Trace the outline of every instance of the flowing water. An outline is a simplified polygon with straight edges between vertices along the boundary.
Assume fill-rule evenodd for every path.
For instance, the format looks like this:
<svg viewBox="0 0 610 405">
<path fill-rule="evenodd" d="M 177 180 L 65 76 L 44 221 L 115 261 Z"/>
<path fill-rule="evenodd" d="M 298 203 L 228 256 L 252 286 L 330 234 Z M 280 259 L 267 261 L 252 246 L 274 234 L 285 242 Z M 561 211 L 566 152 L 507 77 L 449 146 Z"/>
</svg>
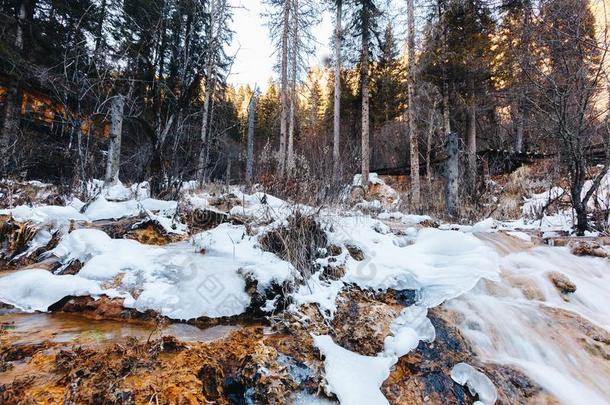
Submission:
<svg viewBox="0 0 610 405">
<path fill-rule="evenodd" d="M 501 258 L 501 282 L 492 282 L 483 280 L 471 291 L 447 303 L 446 307 L 460 314 L 462 332 L 471 342 L 476 353 L 485 361 L 510 365 L 522 370 L 533 380 L 551 393 L 562 403 L 573 405 L 610 404 L 610 286 L 610 263 L 608 259 L 573 256 L 567 247 L 536 246 L 513 237 L 501 234 L 477 235 L 497 251 Z M 576 287 L 575 293 L 561 293 L 549 279 L 549 272 L 559 272 L 568 277 Z"/>
</svg>

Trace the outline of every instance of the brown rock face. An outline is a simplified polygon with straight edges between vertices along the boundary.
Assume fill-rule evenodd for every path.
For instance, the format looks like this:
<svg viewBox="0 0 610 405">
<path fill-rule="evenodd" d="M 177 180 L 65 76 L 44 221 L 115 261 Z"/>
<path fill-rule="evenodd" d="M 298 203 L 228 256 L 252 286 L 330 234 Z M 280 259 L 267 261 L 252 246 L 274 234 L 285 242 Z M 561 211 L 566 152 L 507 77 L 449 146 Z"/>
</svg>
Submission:
<svg viewBox="0 0 610 405">
<path fill-rule="evenodd" d="M 550 272 L 546 275 L 558 290 L 560 292 L 564 294 L 574 293 L 577 287 L 565 274 L 558 272 Z"/>
<path fill-rule="evenodd" d="M 517 404 L 552 404 L 551 399 L 535 384 L 519 371 L 505 366 L 481 363 L 474 355 L 469 345 L 457 328 L 453 326 L 452 315 L 441 308 L 431 309 L 428 315 L 436 330 L 436 340 L 432 343 L 420 342 L 418 348 L 405 356 L 401 357 L 382 387 L 382 391 L 392 404 L 406 404 L 471 405 L 475 399 L 467 389 L 454 382 L 450 376 L 451 369 L 459 362 L 465 362 L 485 373 L 493 382 L 498 392 L 498 404 L 510 405 Z"/>
<path fill-rule="evenodd" d="M 289 403 L 294 391 L 305 390 L 313 394 L 319 382 L 313 370 L 313 363 L 320 363 L 314 358 L 309 358 L 310 366 L 281 351 L 285 341 L 293 339 L 289 336 L 275 335 L 267 337 L 261 327 L 248 327 L 237 331 L 219 341 L 182 343 L 173 338 L 165 337 L 144 342 L 129 337 L 123 342 L 86 347 L 45 347 L 33 348 L 26 354 L 31 357 L 15 378 L 0 385 L 0 403 L 49 403 L 144 404 L 148 403 L 171 404 L 240 404 L 251 403 L 282 404 Z"/>
<path fill-rule="evenodd" d="M 353 290 L 341 295 L 337 301 L 337 311 L 332 322 L 334 338 L 336 343 L 349 350 L 368 356 L 373 356 L 384 350 L 384 340 L 390 333 L 390 325 L 400 313 L 400 306 L 394 306 L 375 300 L 368 294 L 360 290 Z"/>
</svg>

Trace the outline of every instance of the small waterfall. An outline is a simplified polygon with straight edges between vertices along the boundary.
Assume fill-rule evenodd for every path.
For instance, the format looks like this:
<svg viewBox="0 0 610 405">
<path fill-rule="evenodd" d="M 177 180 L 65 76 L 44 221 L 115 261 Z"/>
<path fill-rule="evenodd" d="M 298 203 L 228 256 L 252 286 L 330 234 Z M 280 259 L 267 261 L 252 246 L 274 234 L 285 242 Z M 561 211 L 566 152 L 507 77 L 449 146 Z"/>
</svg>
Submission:
<svg viewBox="0 0 610 405">
<path fill-rule="evenodd" d="M 501 254 L 501 282 L 481 280 L 474 289 L 447 303 L 445 307 L 460 314 L 460 328 L 483 361 L 511 365 L 524 371 L 530 378 L 552 394 L 562 403 L 573 405 L 610 404 L 610 261 L 606 259 L 574 256 L 566 247 L 533 246 L 508 235 L 499 234 L 478 236 Z M 576 292 L 568 292 L 572 284 L 576 286 Z"/>
</svg>

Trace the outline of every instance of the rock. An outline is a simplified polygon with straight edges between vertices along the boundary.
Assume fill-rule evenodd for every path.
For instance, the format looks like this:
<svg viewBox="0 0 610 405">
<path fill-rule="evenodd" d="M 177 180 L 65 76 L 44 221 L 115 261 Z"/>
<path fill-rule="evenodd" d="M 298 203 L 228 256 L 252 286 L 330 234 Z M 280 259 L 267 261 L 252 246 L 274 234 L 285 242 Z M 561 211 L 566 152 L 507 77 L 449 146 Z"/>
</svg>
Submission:
<svg viewBox="0 0 610 405">
<path fill-rule="evenodd" d="M 49 306 L 48 310 L 52 312 L 57 312 L 76 313 L 96 319 L 127 320 L 134 320 L 149 321 L 156 320 L 158 316 L 152 311 L 140 312 L 134 309 L 123 307 L 123 299 L 113 298 L 109 298 L 105 296 L 96 299 L 86 296 L 80 297 L 68 296 Z"/>
<path fill-rule="evenodd" d="M 440 224 L 437 222 L 431 219 L 425 219 L 417 224 L 417 227 L 426 228 L 439 228 Z"/>
<path fill-rule="evenodd" d="M 400 313 L 400 306 L 392 306 L 375 300 L 365 292 L 356 289 L 340 294 L 337 300 L 337 310 L 332 323 L 335 342 L 346 349 L 368 356 L 373 356 L 384 350 L 384 340 L 390 333 L 390 325 Z"/>
<path fill-rule="evenodd" d="M 576 290 L 576 285 L 564 274 L 559 272 L 551 272 L 545 273 L 549 279 L 554 285 L 560 293 L 565 294 L 574 293 Z"/>
<path fill-rule="evenodd" d="M 346 270 L 344 266 L 327 266 L 322 270 L 322 274 L 321 278 L 325 280 L 338 280 L 342 278 L 345 274 Z"/>
<path fill-rule="evenodd" d="M 572 254 L 579 256 L 591 256 L 604 258 L 608 258 L 608 252 L 598 243 L 594 241 L 575 241 L 571 246 L 571 250 Z"/>
<path fill-rule="evenodd" d="M 331 244 L 327 246 L 327 252 L 329 256 L 337 256 L 341 254 L 342 250 L 343 249 L 339 246 L 334 244 Z"/>
<path fill-rule="evenodd" d="M 358 246 L 354 245 L 347 245 L 345 246 L 352 258 L 357 261 L 363 261 L 365 257 L 363 251 Z"/>
<path fill-rule="evenodd" d="M 546 299 L 542 291 L 536 283 L 536 281 L 524 276 L 509 274 L 510 275 L 503 276 L 510 285 L 516 288 L 520 289 L 523 294 L 528 300 L 532 300 L 545 301 Z"/>
<path fill-rule="evenodd" d="M 476 400 L 467 389 L 451 380 L 450 372 L 454 365 L 463 362 L 482 370 L 492 381 L 498 392 L 498 404 L 506 405 L 519 404 L 554 404 L 553 400 L 545 394 L 541 388 L 522 373 L 507 366 L 483 363 L 478 360 L 466 340 L 454 325 L 457 320 L 454 314 L 437 307 L 429 311 L 428 316 L 436 330 L 436 340 L 431 343 L 420 342 L 419 347 L 406 355 L 401 357 L 382 386 L 382 390 L 391 404 L 414 404 L 418 405 L 437 404 L 472 404 Z"/>
<path fill-rule="evenodd" d="M 192 234 L 212 229 L 223 223 L 230 221 L 229 214 L 213 209 L 192 208 L 191 206 L 186 206 L 181 204 L 179 207 L 179 216 L 182 223 L 187 224 Z"/>
</svg>

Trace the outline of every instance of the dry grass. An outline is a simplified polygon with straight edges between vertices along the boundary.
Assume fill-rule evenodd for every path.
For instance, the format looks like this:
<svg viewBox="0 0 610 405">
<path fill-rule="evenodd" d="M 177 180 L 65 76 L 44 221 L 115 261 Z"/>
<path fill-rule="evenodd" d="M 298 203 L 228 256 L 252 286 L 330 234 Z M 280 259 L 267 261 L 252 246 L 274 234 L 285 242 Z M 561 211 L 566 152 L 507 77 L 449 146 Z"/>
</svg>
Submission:
<svg viewBox="0 0 610 405">
<path fill-rule="evenodd" d="M 261 247 L 265 250 L 273 253 L 292 264 L 299 272 L 303 280 L 308 280 L 314 271 L 314 262 L 318 254 L 320 248 L 326 247 L 328 241 L 326 234 L 317 218 L 316 214 L 310 214 L 295 210 L 291 216 L 287 219 L 287 224 L 276 227 L 264 234 L 259 240 Z"/>
</svg>

